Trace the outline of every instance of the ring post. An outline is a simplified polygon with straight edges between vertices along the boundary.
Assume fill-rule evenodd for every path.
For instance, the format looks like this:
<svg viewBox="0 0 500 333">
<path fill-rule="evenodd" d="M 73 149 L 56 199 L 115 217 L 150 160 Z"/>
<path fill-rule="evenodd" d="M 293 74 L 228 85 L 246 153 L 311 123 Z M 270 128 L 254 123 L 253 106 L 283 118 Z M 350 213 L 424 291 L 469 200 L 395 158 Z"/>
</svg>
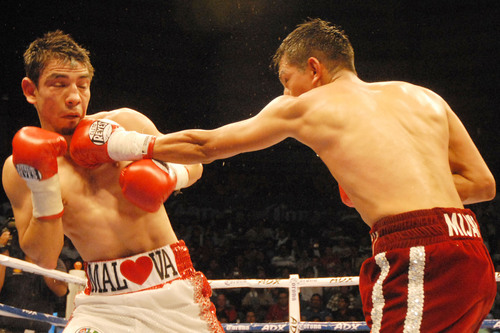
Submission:
<svg viewBox="0 0 500 333">
<path fill-rule="evenodd" d="M 74 309 L 74 303 L 76 295 L 85 289 L 84 285 L 72 283 L 68 283 L 68 287 L 69 291 L 66 300 L 66 319 L 69 319 Z M 82 279 L 86 279 L 85 271 L 82 270 L 82 264 L 76 261 L 74 269 L 70 270 L 69 273 L 71 275 L 77 276 Z"/>
<path fill-rule="evenodd" d="M 299 285 L 299 275 L 295 274 L 291 274 L 289 280 L 290 280 L 289 287 L 289 333 L 299 333 L 300 331 L 299 327 L 300 317 L 300 303 L 299 294 L 300 290 Z"/>
</svg>

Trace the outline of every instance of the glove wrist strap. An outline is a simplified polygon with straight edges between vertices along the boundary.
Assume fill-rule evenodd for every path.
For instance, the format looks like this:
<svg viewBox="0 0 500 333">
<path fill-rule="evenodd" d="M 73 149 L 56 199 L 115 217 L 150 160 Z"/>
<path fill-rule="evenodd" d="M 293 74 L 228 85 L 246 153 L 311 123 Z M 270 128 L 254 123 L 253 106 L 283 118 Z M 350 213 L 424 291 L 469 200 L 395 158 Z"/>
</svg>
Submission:
<svg viewBox="0 0 500 333">
<path fill-rule="evenodd" d="M 133 161 L 148 158 L 152 158 L 153 148 L 156 138 L 155 136 L 140 133 L 133 131 L 117 131 L 112 134 L 107 143 L 107 151 L 110 158 L 116 161 Z"/>
<path fill-rule="evenodd" d="M 178 190 L 187 186 L 189 182 L 189 173 L 185 165 L 173 163 L 168 163 L 168 167 L 175 173 L 177 180 L 175 188 L 175 190 Z"/>
<path fill-rule="evenodd" d="M 63 206 L 58 173 L 45 180 L 25 180 L 32 193 L 33 216 L 38 219 L 54 219 L 63 216 L 64 206 Z"/>
</svg>

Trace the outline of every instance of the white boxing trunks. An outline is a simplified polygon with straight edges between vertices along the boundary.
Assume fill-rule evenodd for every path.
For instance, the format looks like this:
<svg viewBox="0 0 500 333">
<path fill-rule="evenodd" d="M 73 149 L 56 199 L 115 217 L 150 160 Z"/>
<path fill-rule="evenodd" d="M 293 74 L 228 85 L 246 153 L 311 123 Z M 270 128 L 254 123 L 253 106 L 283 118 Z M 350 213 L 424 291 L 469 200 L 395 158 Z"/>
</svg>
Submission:
<svg viewBox="0 0 500 333">
<path fill-rule="evenodd" d="M 75 309 L 63 333 L 94 333 L 157 332 L 200 333 L 224 332 L 215 314 L 215 306 L 210 302 L 211 288 L 202 272 L 196 272 L 192 265 L 188 250 L 183 241 L 144 253 L 120 259 L 86 263 L 87 283 L 86 290 L 75 297 Z"/>
</svg>

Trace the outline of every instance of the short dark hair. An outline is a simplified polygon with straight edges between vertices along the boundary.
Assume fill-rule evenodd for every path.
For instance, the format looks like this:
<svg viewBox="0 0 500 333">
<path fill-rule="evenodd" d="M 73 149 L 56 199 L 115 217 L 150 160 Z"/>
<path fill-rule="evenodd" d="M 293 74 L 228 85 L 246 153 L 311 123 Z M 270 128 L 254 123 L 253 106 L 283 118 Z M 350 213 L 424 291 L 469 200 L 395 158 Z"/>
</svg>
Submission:
<svg viewBox="0 0 500 333">
<path fill-rule="evenodd" d="M 66 34 L 60 30 L 46 33 L 43 37 L 38 38 L 31 43 L 24 54 L 24 64 L 26 75 L 31 80 L 37 85 L 41 74 L 49 61 L 56 59 L 71 63 L 76 61 L 87 67 L 91 79 L 94 73 L 94 69 L 90 61 L 90 52 L 78 44 L 77 44 L 69 34 Z"/>
<path fill-rule="evenodd" d="M 272 66 L 277 72 L 281 61 L 285 56 L 289 63 L 298 67 L 304 69 L 307 63 L 307 59 L 312 56 L 326 64 L 328 69 L 332 69 L 337 66 L 356 72 L 354 64 L 354 52 L 351 44 L 347 36 L 341 28 L 321 19 L 310 19 L 299 25 L 285 38 L 277 50 L 272 60 Z"/>
</svg>

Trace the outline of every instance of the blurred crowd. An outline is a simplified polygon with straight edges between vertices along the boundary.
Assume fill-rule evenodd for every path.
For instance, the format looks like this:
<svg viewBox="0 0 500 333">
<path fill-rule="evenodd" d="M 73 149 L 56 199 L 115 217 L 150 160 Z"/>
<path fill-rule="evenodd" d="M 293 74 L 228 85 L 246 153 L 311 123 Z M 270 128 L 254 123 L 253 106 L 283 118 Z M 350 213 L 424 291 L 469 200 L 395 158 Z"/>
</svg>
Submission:
<svg viewBox="0 0 500 333">
<path fill-rule="evenodd" d="M 186 241 L 195 268 L 205 274 L 209 280 L 222 279 L 269 279 L 288 278 L 290 274 L 297 274 L 303 278 L 357 276 L 364 260 L 371 256 L 371 246 L 368 227 L 362 222 L 358 214 L 352 209 L 334 207 L 311 211 L 295 210 L 285 205 L 271 205 L 260 210 L 250 210 L 244 207 L 227 209 L 203 208 L 186 204 L 183 200 L 174 200 L 167 206 L 172 224 L 179 239 Z M 276 288 L 262 289 L 239 288 L 235 289 L 214 289 L 212 299 L 216 306 L 218 319 L 224 323 L 247 322 L 277 322 L 288 321 L 288 290 Z M 300 293 L 302 321 L 363 321 L 362 306 L 357 286 L 339 287 L 321 287 L 303 288 Z M 500 243 L 496 234 L 499 209 L 495 201 L 470 207 L 477 215 L 484 241 L 491 254 L 498 271 L 500 271 Z M 69 271 L 81 258 L 67 238 L 60 257 Z M 8 204 L 3 204 L 0 219 L 4 224 L 12 212 Z M 491 318 L 500 318 L 500 296 L 491 311 Z"/>
</svg>

